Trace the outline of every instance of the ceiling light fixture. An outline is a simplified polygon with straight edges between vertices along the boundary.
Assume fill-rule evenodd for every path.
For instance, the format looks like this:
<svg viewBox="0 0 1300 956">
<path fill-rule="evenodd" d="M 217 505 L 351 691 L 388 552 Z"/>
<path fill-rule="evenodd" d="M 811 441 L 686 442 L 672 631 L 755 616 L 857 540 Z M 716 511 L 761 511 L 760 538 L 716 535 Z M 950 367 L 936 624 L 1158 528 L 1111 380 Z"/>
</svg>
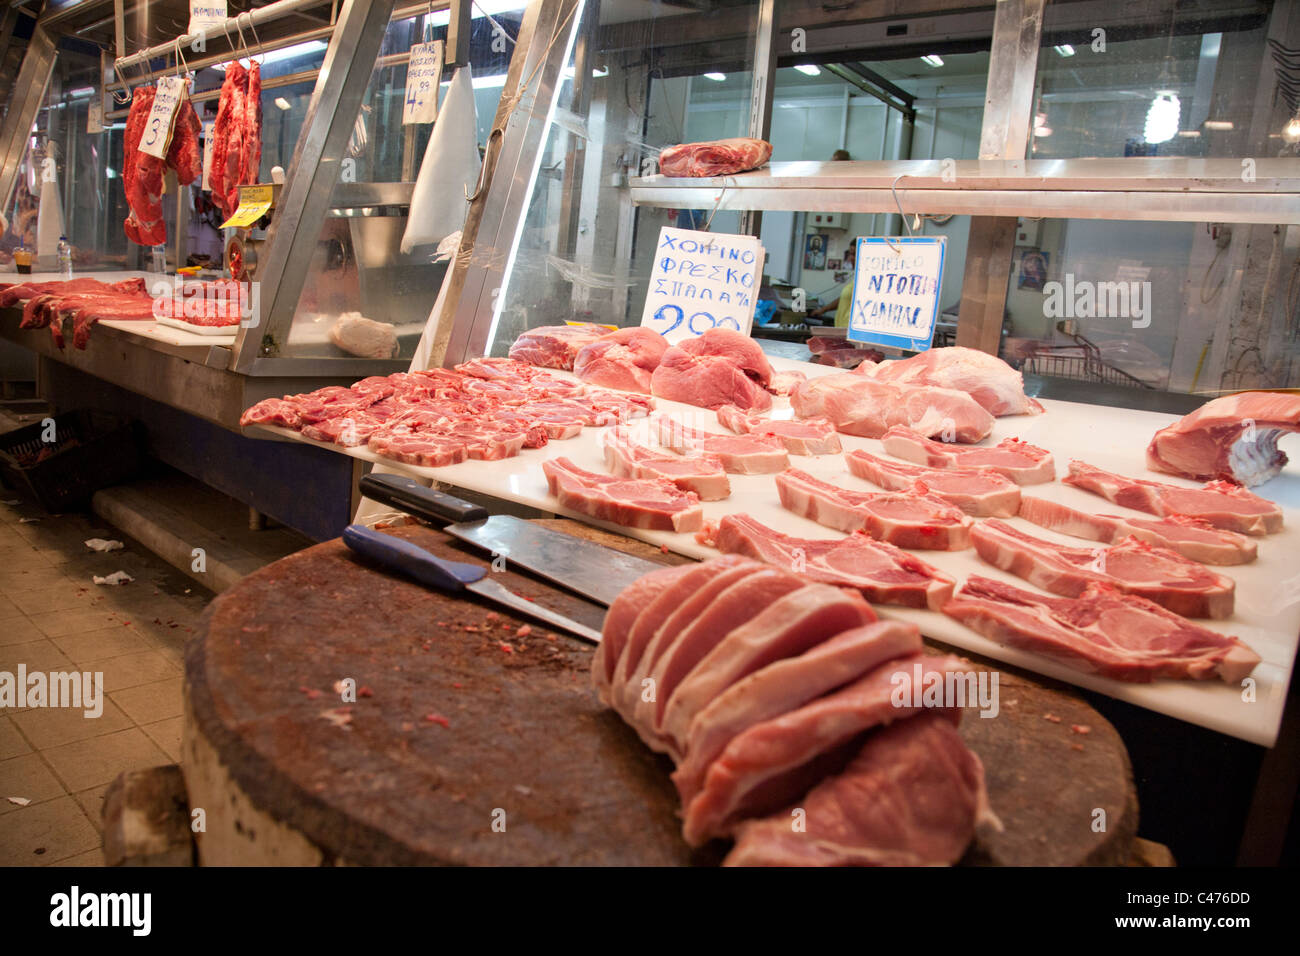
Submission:
<svg viewBox="0 0 1300 956">
<path fill-rule="evenodd" d="M 1288 143 L 1295 143 L 1300 142 L 1300 109 L 1282 128 L 1281 135 L 1284 141 Z"/>
<path fill-rule="evenodd" d="M 711 81 L 721 82 L 726 80 L 726 74 L 719 72 L 709 72 L 702 75 Z"/>
<path fill-rule="evenodd" d="M 1206 120 L 1203 125 L 1206 129 L 1220 131 L 1229 131 L 1233 129 L 1234 125 L 1232 121 Z"/>
<path fill-rule="evenodd" d="M 1076 52 L 1075 48 L 1069 44 L 1054 45 L 1054 49 L 1057 54 L 1063 57 L 1067 57 L 1074 56 Z"/>
<path fill-rule="evenodd" d="M 805 75 L 813 77 L 820 75 L 821 70 L 817 65 L 809 64 L 802 64 L 794 66 L 794 69 Z"/>
<path fill-rule="evenodd" d="M 921 57 L 922 61 L 934 68 L 942 67 L 944 63 L 943 59 L 938 55 L 930 54 L 932 55 L 925 55 Z"/>
</svg>

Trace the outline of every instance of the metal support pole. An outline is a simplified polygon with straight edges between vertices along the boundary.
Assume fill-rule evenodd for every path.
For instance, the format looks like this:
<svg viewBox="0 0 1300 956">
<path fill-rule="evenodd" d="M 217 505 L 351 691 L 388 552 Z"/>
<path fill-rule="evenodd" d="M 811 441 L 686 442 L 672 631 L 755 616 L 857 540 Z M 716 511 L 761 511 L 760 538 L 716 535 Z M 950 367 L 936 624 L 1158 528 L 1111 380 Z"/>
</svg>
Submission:
<svg viewBox="0 0 1300 956">
<path fill-rule="evenodd" d="M 777 63 L 776 46 L 778 33 L 777 26 L 776 0 L 760 0 L 759 4 L 754 53 L 748 135 L 753 138 L 767 140 L 770 135 L 772 104 Z M 739 230 L 741 234 L 760 236 L 762 213 L 756 210 L 747 210 L 741 214 Z"/>
<path fill-rule="evenodd" d="M 446 56 L 449 66 L 461 66 L 468 65 L 470 61 L 470 42 L 472 30 L 472 0 L 452 0 L 450 7 L 450 21 L 448 29 Z"/>
</svg>

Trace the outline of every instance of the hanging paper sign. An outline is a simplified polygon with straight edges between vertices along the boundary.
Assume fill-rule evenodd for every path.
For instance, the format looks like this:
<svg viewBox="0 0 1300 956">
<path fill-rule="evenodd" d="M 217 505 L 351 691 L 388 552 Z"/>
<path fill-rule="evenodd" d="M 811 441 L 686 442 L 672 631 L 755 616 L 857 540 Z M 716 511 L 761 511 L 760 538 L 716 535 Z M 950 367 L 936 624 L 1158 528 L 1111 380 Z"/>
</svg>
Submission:
<svg viewBox="0 0 1300 956">
<path fill-rule="evenodd" d="M 227 18 L 227 5 L 226 0 L 190 0 L 190 16 L 187 34 L 194 35 L 217 29 L 224 29 Z"/>
<path fill-rule="evenodd" d="M 751 329 L 765 253 L 757 237 L 696 231 L 669 227 L 661 227 L 641 321 L 641 325 L 662 334 L 671 342 L 698 336 L 713 328 L 729 328 L 748 335 Z"/>
<path fill-rule="evenodd" d="M 947 237 L 858 237 L 852 311 L 847 336 L 849 340 L 919 351 L 927 350 L 932 342 L 937 317 Z"/>
<path fill-rule="evenodd" d="M 97 134 L 103 132 L 104 126 L 103 122 L 104 116 L 102 90 L 96 89 L 88 103 L 87 134 Z"/>
<path fill-rule="evenodd" d="M 173 76 L 159 78 L 151 110 L 139 146 L 140 151 L 160 159 L 165 159 L 172 133 L 172 127 L 179 104 L 187 94 L 186 82 L 182 77 Z"/>
<path fill-rule="evenodd" d="M 274 198 L 274 186 L 270 184 L 240 186 L 240 202 L 235 212 L 219 228 L 235 227 L 249 228 L 259 221 L 271 208 Z"/>
<path fill-rule="evenodd" d="M 407 74 L 402 125 L 435 122 L 438 110 L 438 95 L 444 63 L 444 41 L 440 40 L 429 43 L 412 45 Z"/>
<path fill-rule="evenodd" d="M 203 172 L 201 186 L 201 190 L 210 190 L 210 176 L 214 147 L 214 135 L 215 120 L 203 122 L 202 131 L 204 143 L 204 148 L 202 166 Z"/>
</svg>

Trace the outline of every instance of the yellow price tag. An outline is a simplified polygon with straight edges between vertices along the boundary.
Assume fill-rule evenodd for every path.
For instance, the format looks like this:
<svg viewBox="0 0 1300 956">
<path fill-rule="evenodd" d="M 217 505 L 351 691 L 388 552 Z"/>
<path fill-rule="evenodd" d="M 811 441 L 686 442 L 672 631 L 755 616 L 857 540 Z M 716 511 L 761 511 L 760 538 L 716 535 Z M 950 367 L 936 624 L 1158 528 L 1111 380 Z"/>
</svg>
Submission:
<svg viewBox="0 0 1300 956">
<path fill-rule="evenodd" d="M 222 224 L 221 228 L 234 227 L 249 228 L 261 219 L 270 209 L 273 201 L 273 184 L 240 187 L 240 203 L 235 212 Z"/>
</svg>

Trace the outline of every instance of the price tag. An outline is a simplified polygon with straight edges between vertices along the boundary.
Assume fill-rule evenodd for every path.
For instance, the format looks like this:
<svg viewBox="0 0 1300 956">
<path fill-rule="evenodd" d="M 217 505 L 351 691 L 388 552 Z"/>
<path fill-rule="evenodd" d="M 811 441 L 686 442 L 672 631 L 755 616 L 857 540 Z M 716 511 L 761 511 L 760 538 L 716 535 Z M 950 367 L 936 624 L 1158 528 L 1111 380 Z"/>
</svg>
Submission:
<svg viewBox="0 0 1300 956">
<path fill-rule="evenodd" d="M 189 0 L 190 16 L 187 34 L 197 34 L 224 28 L 227 17 L 227 5 L 226 0 Z"/>
<path fill-rule="evenodd" d="M 435 122 L 438 110 L 438 96 L 444 62 L 444 41 L 438 40 L 430 43 L 412 45 L 407 74 L 402 125 Z"/>
<path fill-rule="evenodd" d="M 729 328 L 748 335 L 751 329 L 766 251 L 756 237 L 661 227 L 641 324 L 663 335 L 671 342 L 698 336 L 713 328 Z"/>
<path fill-rule="evenodd" d="M 203 170 L 201 188 L 203 190 L 210 190 L 210 174 L 212 163 L 214 143 L 214 135 L 215 120 L 203 122 L 202 131 L 204 143 L 204 148 L 202 166 Z"/>
<path fill-rule="evenodd" d="M 184 78 L 173 76 L 159 79 L 151 110 L 139 146 L 140 151 L 160 159 L 165 159 L 172 133 L 172 127 L 179 104 L 187 94 L 187 85 Z"/>
<path fill-rule="evenodd" d="M 857 246 L 852 311 L 847 336 L 849 340 L 883 345 L 916 351 L 928 350 L 932 342 L 938 311 L 947 237 L 858 237 Z"/>
<path fill-rule="evenodd" d="M 259 221 L 271 208 L 274 195 L 272 184 L 256 185 L 240 187 L 240 202 L 235 212 L 222 224 L 221 228 L 233 227 L 249 228 Z"/>
<path fill-rule="evenodd" d="M 102 90 L 96 89 L 88 104 L 87 134 L 97 134 L 103 132 L 104 126 L 103 122 L 104 114 Z"/>
</svg>

